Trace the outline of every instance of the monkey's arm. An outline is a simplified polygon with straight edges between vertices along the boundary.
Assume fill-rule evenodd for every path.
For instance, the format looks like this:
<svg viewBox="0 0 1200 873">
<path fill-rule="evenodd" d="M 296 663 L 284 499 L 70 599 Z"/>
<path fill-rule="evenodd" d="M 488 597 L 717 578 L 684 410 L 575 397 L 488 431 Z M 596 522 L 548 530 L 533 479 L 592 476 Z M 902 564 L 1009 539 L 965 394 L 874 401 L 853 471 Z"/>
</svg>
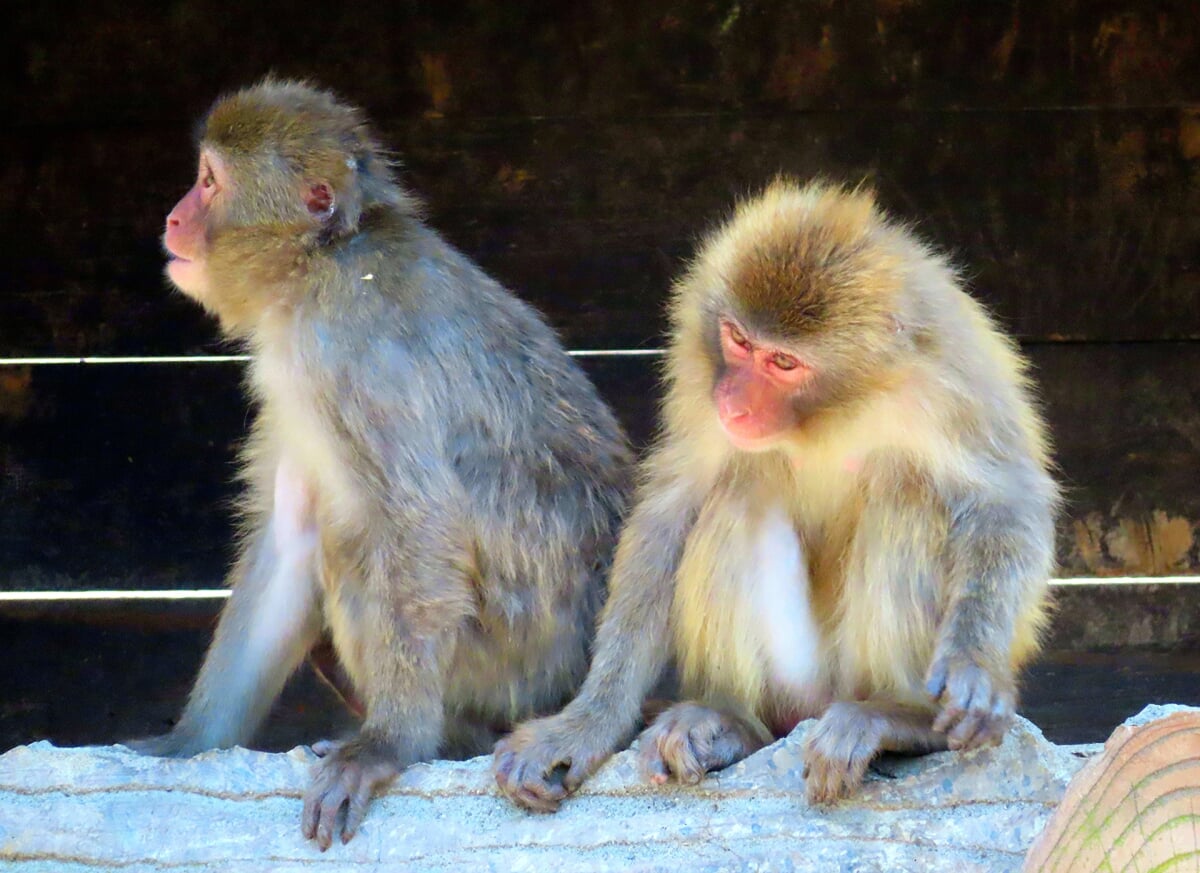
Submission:
<svg viewBox="0 0 1200 873">
<path fill-rule="evenodd" d="M 1014 671 L 1036 647 L 1038 634 L 1045 620 L 1044 593 L 1053 565 L 1053 526 L 1054 484 L 1042 470 L 1014 465 L 992 478 L 1004 486 L 983 490 L 962 497 L 951 505 L 944 566 L 946 599 L 944 616 L 939 626 L 934 654 L 926 679 L 926 691 L 942 707 L 932 727 L 945 735 L 952 750 L 999 743 L 1012 718 L 1016 699 Z"/>
<path fill-rule="evenodd" d="M 643 700 L 660 675 L 670 655 L 668 624 L 675 576 L 685 540 L 695 520 L 695 489 L 688 481 L 664 473 L 669 467 L 661 453 L 648 464 L 650 475 L 620 538 L 614 562 L 608 599 L 600 618 L 591 668 L 578 696 L 559 714 L 525 723 L 497 745 L 493 762 L 497 784 L 515 803 L 535 811 L 551 812 L 624 741 L 630 737 L 637 723 Z"/>
<path fill-rule="evenodd" d="M 273 512 L 261 527 L 249 535 L 231 575 L 232 591 L 181 719 L 170 734 L 132 742 L 128 745 L 142 753 L 167 756 L 189 756 L 208 749 L 228 747 L 247 742 L 320 632 L 321 617 L 312 559 L 316 541 L 304 486 L 285 462 L 276 470 Z"/>
</svg>

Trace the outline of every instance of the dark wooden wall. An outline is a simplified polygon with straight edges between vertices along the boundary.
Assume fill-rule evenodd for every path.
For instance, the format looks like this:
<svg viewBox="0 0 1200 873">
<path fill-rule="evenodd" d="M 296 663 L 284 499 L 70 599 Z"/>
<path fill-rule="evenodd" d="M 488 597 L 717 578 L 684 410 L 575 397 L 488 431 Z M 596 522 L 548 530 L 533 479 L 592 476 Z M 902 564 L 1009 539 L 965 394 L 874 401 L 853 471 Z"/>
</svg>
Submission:
<svg viewBox="0 0 1200 873">
<path fill-rule="evenodd" d="M 944 0 L 876 0 L 872 2 L 527 2 L 291 4 L 96 0 L 24 5 L 10 13 L 2 54 L 0 154 L 0 357 L 191 355 L 220 351 L 213 323 L 163 283 L 158 239 L 163 217 L 194 171 L 189 127 L 215 95 L 271 72 L 314 78 L 364 105 L 406 165 L 406 177 L 446 236 L 547 313 L 573 348 L 644 348 L 660 344 L 664 293 L 698 238 L 735 200 L 781 172 L 874 182 L 886 204 L 954 254 L 974 289 L 1025 342 L 1044 388 L 1070 502 L 1059 549 L 1066 574 L 1163 573 L 1196 569 L 1200 479 L 1200 6 L 1192 2 L 955 3 Z M 152 364 L 0 367 L 0 588 L 213 585 L 226 559 L 229 459 L 248 415 L 238 389 L 238 364 Z M 644 440 L 653 423 L 653 374 L 650 362 L 586 360 L 637 439 Z"/>
</svg>

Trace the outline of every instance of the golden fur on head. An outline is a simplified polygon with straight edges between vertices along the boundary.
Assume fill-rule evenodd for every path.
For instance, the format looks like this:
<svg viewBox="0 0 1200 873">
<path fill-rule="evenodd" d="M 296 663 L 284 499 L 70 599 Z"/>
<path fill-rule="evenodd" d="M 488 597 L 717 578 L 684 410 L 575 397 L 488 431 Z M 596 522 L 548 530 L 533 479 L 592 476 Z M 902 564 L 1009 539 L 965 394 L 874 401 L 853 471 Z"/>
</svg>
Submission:
<svg viewBox="0 0 1200 873">
<path fill-rule="evenodd" d="M 384 149 L 379 145 L 360 110 L 327 92 L 302 82 L 269 79 L 216 101 L 200 131 L 201 146 L 216 151 L 229 166 L 238 195 L 222 222 L 226 227 L 303 222 L 313 218 L 304 211 L 303 195 L 324 184 L 332 196 L 330 213 L 322 218 L 320 230 L 308 244 L 321 244 L 356 233 L 364 216 L 378 206 L 416 217 L 419 210 L 414 200 L 397 184 Z"/>
<path fill-rule="evenodd" d="M 884 325 L 896 306 L 895 298 L 903 285 L 902 262 L 882 251 L 875 238 L 887 219 L 877 208 L 873 192 L 865 189 L 848 190 L 819 180 L 802 186 L 783 178 L 775 180 L 761 195 L 740 205 L 733 220 L 716 236 L 706 256 L 721 264 L 726 284 L 744 317 L 753 324 L 773 327 L 789 339 L 847 329 L 859 330 Z M 852 287 L 854 294 L 842 293 Z"/>
</svg>

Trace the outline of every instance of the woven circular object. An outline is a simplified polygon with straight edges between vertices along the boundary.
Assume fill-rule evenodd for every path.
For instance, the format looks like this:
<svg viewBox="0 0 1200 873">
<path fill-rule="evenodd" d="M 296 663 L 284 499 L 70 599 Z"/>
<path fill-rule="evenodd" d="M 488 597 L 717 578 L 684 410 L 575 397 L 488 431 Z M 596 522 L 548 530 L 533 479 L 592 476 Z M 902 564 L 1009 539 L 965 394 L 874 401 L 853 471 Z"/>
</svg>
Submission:
<svg viewBox="0 0 1200 873">
<path fill-rule="evenodd" d="M 1104 753 L 1078 773 L 1068 787 L 1063 801 L 1031 848 L 1023 869 L 1029 873 L 1090 873 L 1094 871 L 1200 871 L 1200 712 L 1179 712 L 1141 726 L 1120 726 L 1106 742 Z"/>
</svg>

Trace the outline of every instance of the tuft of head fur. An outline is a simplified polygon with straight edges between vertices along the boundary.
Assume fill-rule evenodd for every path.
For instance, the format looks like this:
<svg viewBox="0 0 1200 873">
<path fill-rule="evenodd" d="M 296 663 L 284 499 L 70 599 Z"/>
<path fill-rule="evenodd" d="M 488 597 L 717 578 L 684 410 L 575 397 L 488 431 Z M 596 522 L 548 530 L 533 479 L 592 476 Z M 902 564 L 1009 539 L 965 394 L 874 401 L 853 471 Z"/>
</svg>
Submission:
<svg viewBox="0 0 1200 873">
<path fill-rule="evenodd" d="M 880 241 L 888 220 L 876 206 L 874 193 L 865 189 L 848 189 L 817 180 L 804 186 L 783 178 L 772 183 L 761 195 L 740 204 L 733 218 L 711 239 L 699 258 L 716 267 L 740 316 L 752 325 L 779 334 L 782 341 L 854 330 L 888 329 L 904 282 L 903 260 Z"/>
<path fill-rule="evenodd" d="M 201 145 L 214 149 L 231 164 L 236 182 L 253 187 L 248 177 L 287 174 L 292 183 L 281 190 L 257 191 L 250 210 L 230 217 L 233 225 L 249 225 L 273 210 L 279 219 L 286 219 L 287 193 L 299 194 L 302 185 L 327 184 L 334 195 L 334 213 L 321 238 L 326 240 L 357 231 L 363 213 L 379 203 L 413 213 L 416 203 L 394 181 L 391 164 L 360 109 L 342 101 L 330 92 L 301 81 L 268 79 L 215 101 L 200 130 Z M 245 200 L 248 192 L 240 191 L 239 200 Z"/>
</svg>

